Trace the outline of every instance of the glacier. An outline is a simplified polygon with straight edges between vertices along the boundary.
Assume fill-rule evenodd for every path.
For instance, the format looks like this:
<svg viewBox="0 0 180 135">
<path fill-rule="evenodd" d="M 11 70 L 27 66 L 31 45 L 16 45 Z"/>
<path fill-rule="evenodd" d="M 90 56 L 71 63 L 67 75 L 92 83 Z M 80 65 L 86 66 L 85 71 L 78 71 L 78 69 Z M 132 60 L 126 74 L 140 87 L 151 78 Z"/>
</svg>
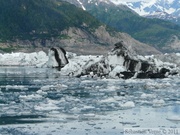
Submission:
<svg viewBox="0 0 180 135">
<path fill-rule="evenodd" d="M 28 53 L 19 52 L 15 53 L 8 53 L 0 54 L 0 66 L 28 66 L 43 67 L 48 60 L 48 57 L 46 53 L 42 51 L 38 52 Z"/>
<path fill-rule="evenodd" d="M 81 76 L 85 76 L 105 78 L 122 78 L 126 79 L 133 78 L 164 78 L 169 76 L 178 74 L 179 70 L 179 64 L 180 56 L 178 53 L 170 56 L 166 54 L 167 55 L 147 56 L 143 56 L 135 54 L 122 45 L 122 43 L 117 43 L 114 48 L 106 55 L 95 55 L 97 56 L 91 55 L 78 55 L 74 53 L 68 52 L 66 53 L 68 61 L 59 72 L 61 75 L 81 77 Z M 31 66 L 39 68 L 50 68 L 57 67 L 58 63 L 55 58 L 55 56 L 51 54 L 50 50 L 48 54 L 42 51 L 38 52 L 30 53 L 20 53 L 0 54 L 1 59 L 0 60 L 0 66 Z M 176 61 L 173 60 L 176 59 Z"/>
</svg>

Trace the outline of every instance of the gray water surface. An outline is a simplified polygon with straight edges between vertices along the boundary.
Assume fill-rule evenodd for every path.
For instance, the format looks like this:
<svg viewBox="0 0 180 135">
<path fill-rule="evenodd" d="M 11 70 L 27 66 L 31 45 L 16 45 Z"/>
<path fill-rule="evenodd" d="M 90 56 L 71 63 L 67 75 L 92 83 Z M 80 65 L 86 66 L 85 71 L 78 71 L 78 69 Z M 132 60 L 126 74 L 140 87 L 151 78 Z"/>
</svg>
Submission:
<svg viewBox="0 0 180 135">
<path fill-rule="evenodd" d="M 55 69 L 26 67 L 0 67 L 0 135 L 67 135 L 65 134 L 80 135 L 90 134 L 94 135 L 98 134 L 103 135 L 122 135 L 124 128 L 180 128 L 180 77 L 178 76 L 164 79 L 157 79 L 153 80 L 149 79 L 141 80 L 137 79 L 121 80 L 92 78 L 86 77 L 77 78 L 73 77 L 61 76 L 59 72 Z"/>
</svg>

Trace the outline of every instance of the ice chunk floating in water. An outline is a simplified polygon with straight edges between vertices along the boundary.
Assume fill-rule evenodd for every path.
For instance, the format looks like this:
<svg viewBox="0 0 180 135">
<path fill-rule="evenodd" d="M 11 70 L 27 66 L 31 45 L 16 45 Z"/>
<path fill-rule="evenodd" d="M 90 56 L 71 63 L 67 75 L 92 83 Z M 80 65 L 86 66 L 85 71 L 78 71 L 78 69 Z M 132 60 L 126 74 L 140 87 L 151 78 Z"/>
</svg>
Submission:
<svg viewBox="0 0 180 135">
<path fill-rule="evenodd" d="M 179 126 L 180 101 L 179 92 L 180 92 L 179 85 L 179 78 L 178 76 L 165 79 L 158 79 L 154 80 L 146 79 L 142 80 L 136 79 L 122 80 L 124 79 L 98 79 L 85 77 L 79 78 L 64 76 L 59 76 L 59 72 L 57 72 L 53 69 L 48 69 L 48 73 L 46 68 L 14 67 L 2 67 L 0 70 L 0 126 L 1 124 L 0 133 L 3 134 L 13 134 L 15 133 L 24 135 L 29 134 L 29 135 L 36 134 L 43 135 L 50 134 L 54 135 L 65 134 L 77 135 L 92 134 L 102 134 L 106 135 L 113 134 L 118 134 L 122 135 L 123 129 L 127 127 L 154 128 L 160 127 L 165 128 L 178 128 Z"/>
<path fill-rule="evenodd" d="M 7 64 L 4 60 L 12 61 L 12 56 L 16 56 L 11 65 L 22 65 L 26 67 L 0 67 L 0 134 L 8 134 L 33 135 L 31 134 L 45 135 L 49 134 L 53 135 L 66 134 L 78 135 L 91 134 L 93 135 L 100 134 L 106 135 L 113 134 L 123 135 L 123 129 L 127 127 L 154 128 L 179 128 L 180 98 L 180 80 L 180 76 L 171 76 L 178 68 L 174 65 L 169 65 L 157 60 L 152 57 L 145 57 L 131 54 L 127 48 L 120 44 L 116 44 L 115 48 L 107 56 L 78 56 L 75 54 L 67 53 L 68 63 L 65 57 L 63 50 L 50 50 L 51 55 L 47 56 L 44 52 L 29 54 L 19 53 L 6 54 L 2 55 L 2 66 Z M 51 58 L 55 60 L 60 60 L 55 62 L 56 66 L 63 64 L 61 71 L 51 68 L 47 68 L 48 63 Z M 136 78 L 158 78 L 159 74 L 161 79 L 145 79 L 141 80 Z M 170 78 L 163 79 L 165 75 Z M 43 67 L 41 68 L 33 68 L 35 67 Z"/>
</svg>

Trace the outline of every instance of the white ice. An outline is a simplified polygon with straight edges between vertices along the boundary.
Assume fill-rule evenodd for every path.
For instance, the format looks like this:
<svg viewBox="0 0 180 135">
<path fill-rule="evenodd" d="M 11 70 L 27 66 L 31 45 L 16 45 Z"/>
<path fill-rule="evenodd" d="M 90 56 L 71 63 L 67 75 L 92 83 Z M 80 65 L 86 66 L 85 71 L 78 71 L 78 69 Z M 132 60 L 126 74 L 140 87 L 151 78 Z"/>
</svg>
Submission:
<svg viewBox="0 0 180 135">
<path fill-rule="evenodd" d="M 98 66 L 103 68 L 104 75 L 105 74 L 109 74 L 109 77 L 113 78 L 117 78 L 117 73 L 125 71 L 127 71 L 128 65 L 124 65 L 124 58 L 121 56 L 116 56 L 116 54 L 112 54 L 110 53 L 106 56 L 101 56 L 103 55 L 98 56 L 90 55 L 78 55 L 68 52 L 67 53 L 67 57 L 69 61 L 69 63 L 62 68 L 60 72 L 61 75 L 77 76 L 82 74 L 82 73 L 86 72 L 86 70 L 94 64 L 98 64 Z M 46 54 L 45 52 L 41 51 L 40 52 L 28 53 L 20 53 L 0 54 L 1 59 L 0 60 L 0 66 L 32 66 L 41 68 L 42 67 L 47 67 L 49 66 L 51 57 Z M 135 56 L 134 57 L 135 60 L 143 61 L 147 61 L 152 64 L 156 66 L 159 70 L 164 67 L 173 71 L 180 71 L 176 63 L 172 63 L 172 61 L 168 62 L 168 61 L 163 62 L 163 61 L 152 55 L 153 56 L 137 56 L 139 55 Z M 138 72 L 140 69 L 140 64 L 138 64 L 135 70 Z M 105 69 L 101 63 L 104 60 L 105 63 L 107 67 Z M 94 78 L 95 74 L 92 72 L 90 72 L 89 76 Z M 177 53 L 176 55 L 171 57 L 176 57 L 180 59 Z M 122 76 L 121 73 L 120 76 Z"/>
</svg>

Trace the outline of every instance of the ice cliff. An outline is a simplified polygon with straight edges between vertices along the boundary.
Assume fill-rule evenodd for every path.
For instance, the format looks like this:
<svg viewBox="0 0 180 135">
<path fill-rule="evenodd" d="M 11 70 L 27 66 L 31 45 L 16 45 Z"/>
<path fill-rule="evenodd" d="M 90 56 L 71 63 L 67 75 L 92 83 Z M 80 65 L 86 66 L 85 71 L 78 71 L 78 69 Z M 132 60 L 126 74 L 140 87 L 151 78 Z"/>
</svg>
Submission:
<svg viewBox="0 0 180 135">
<path fill-rule="evenodd" d="M 20 53 L 9 53 L 1 54 L 0 52 L 0 66 L 30 66 L 41 67 L 45 66 L 47 61 L 48 61 L 48 57 L 46 53 L 42 51 L 39 52 L 27 53 L 18 52 Z"/>
<path fill-rule="evenodd" d="M 59 71 L 61 75 L 75 76 L 78 77 L 85 76 L 105 78 L 121 78 L 125 79 L 132 78 L 164 78 L 170 75 L 176 75 L 179 71 L 179 67 L 174 63 L 164 62 L 156 57 L 154 56 L 144 56 L 138 55 L 128 49 L 123 43 L 124 42 L 115 43 L 115 47 L 110 52 L 105 55 L 96 56 L 88 55 L 81 55 L 79 56 L 73 53 L 63 51 L 63 50 L 56 48 L 53 49 L 51 48 L 48 55 L 43 51 L 31 53 L 18 53 L 4 54 L 0 54 L 0 66 L 31 66 L 47 68 L 47 67 L 51 68 L 55 68 L 60 67 L 62 71 Z M 173 56 L 178 58 L 178 55 Z"/>
<path fill-rule="evenodd" d="M 113 78 L 121 78 L 125 79 L 132 78 L 164 78 L 170 75 L 178 74 L 177 73 L 178 68 L 177 70 L 176 64 L 166 63 L 162 62 L 162 61 L 157 59 L 153 56 L 140 56 L 129 51 L 126 47 L 122 42 L 118 42 L 120 43 L 115 44 L 115 48 L 111 51 L 105 56 L 85 56 L 77 56 L 69 60 L 72 61 L 61 71 L 65 73 L 67 74 L 65 75 L 70 75 L 79 77 L 82 76 L 100 77 Z M 79 61 L 78 59 L 77 57 L 79 57 Z"/>
</svg>

